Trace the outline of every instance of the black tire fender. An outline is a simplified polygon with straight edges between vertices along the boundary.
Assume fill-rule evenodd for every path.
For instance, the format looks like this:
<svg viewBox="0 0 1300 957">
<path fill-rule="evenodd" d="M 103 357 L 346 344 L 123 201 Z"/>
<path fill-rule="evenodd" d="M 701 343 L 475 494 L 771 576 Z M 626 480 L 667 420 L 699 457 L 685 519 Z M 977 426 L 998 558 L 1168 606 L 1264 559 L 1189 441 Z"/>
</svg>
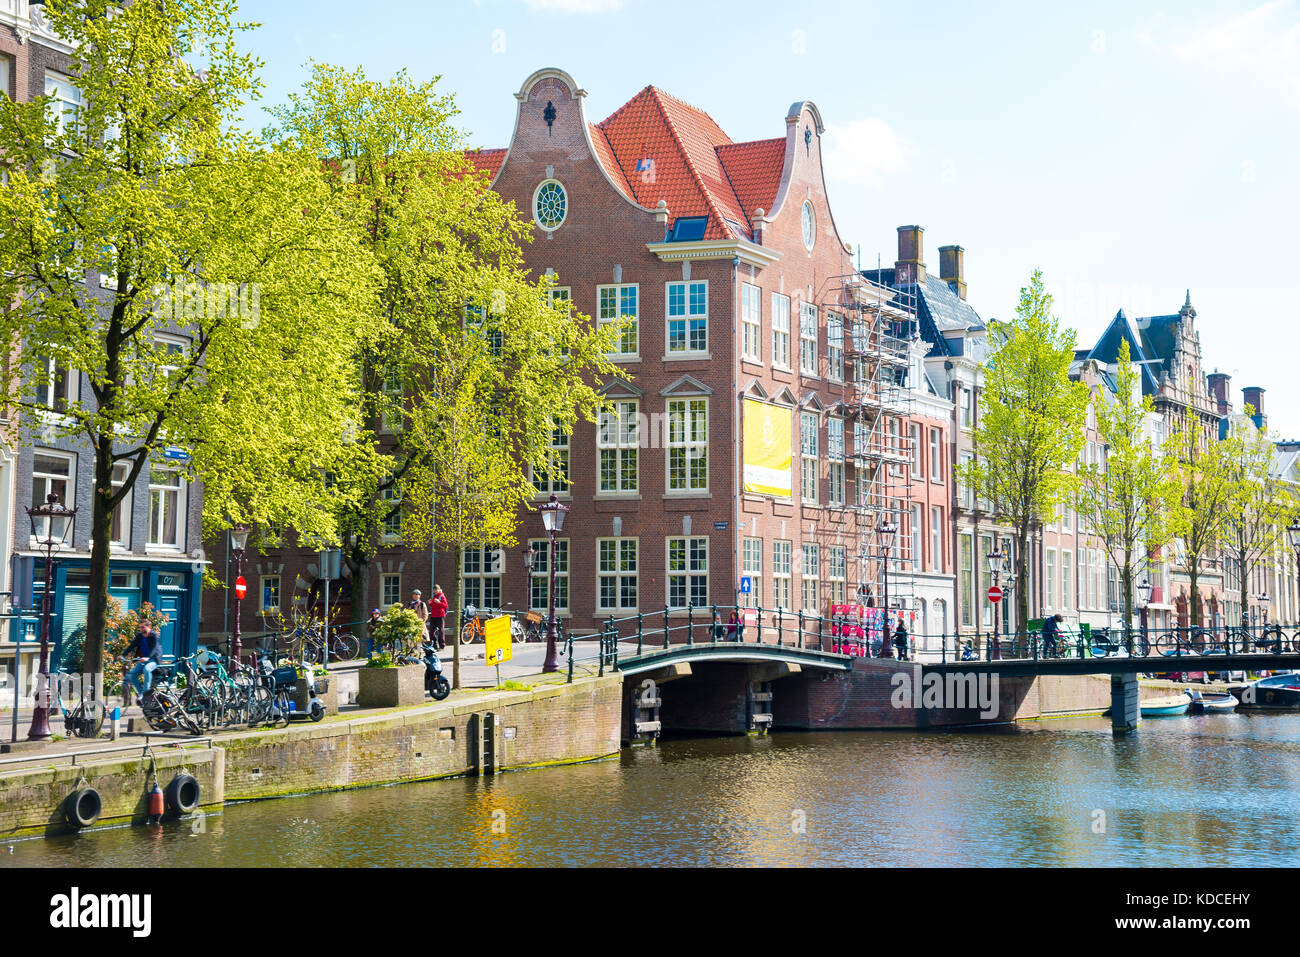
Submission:
<svg viewBox="0 0 1300 957">
<path fill-rule="evenodd" d="M 198 809 L 201 797 L 201 786 L 195 777 L 187 773 L 182 773 L 177 775 L 170 781 L 164 793 L 167 806 L 170 810 L 179 815 L 192 813 Z"/>
<path fill-rule="evenodd" d="M 98 819 L 102 810 L 102 799 L 97 790 L 92 787 L 83 787 L 74 791 L 65 799 L 64 808 L 65 818 L 70 825 L 78 829 L 92 826 Z"/>
</svg>

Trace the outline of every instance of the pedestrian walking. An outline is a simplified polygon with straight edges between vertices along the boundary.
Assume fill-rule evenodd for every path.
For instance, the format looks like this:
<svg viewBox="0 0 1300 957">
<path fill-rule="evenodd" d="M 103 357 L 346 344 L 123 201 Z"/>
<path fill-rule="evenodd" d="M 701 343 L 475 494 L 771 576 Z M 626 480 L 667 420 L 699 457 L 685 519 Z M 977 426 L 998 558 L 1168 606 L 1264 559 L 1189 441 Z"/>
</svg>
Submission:
<svg viewBox="0 0 1300 957">
<path fill-rule="evenodd" d="M 375 648 L 376 635 L 381 622 L 381 612 L 379 608 L 373 608 L 366 626 L 367 634 L 371 649 Z"/>
<path fill-rule="evenodd" d="M 441 650 L 445 648 L 445 619 L 449 604 L 447 597 L 439 585 L 435 585 L 429 604 L 428 630 L 431 638 L 437 649 Z"/>
<path fill-rule="evenodd" d="M 422 598 L 422 592 L 416 588 L 412 593 L 412 597 L 407 607 L 413 611 L 420 620 L 422 629 L 421 641 L 429 641 L 429 605 Z"/>
<path fill-rule="evenodd" d="M 904 623 L 903 617 L 899 615 L 893 637 L 893 640 L 899 660 L 908 660 L 907 656 L 908 648 L 908 633 Z"/>
</svg>

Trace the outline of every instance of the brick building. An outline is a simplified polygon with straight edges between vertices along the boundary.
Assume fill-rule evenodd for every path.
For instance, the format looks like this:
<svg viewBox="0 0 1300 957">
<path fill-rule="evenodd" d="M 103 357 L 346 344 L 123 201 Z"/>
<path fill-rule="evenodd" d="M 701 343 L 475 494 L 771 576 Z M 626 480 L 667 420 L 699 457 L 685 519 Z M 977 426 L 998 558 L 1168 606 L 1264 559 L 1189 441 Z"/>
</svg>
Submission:
<svg viewBox="0 0 1300 957">
<path fill-rule="evenodd" d="M 876 532 L 883 511 L 907 516 L 908 428 L 894 395 L 908 364 L 906 336 L 883 336 L 885 325 L 902 331 L 913 318 L 891 302 L 894 293 L 858 275 L 827 200 L 821 157 L 823 119 L 810 101 L 792 104 L 772 139 L 735 143 L 707 114 L 650 85 L 598 124 L 587 117 L 584 91 L 562 70 L 544 69 L 527 78 L 517 95 L 516 127 L 508 147 L 471 153 L 498 192 L 534 223 L 535 239 L 524 251 L 533 271 L 555 275 L 556 292 L 597 323 L 625 315 L 635 319 L 612 356 L 632 377 L 603 389 L 615 419 L 579 424 L 570 438 L 558 438 L 553 454 L 568 465 L 568 480 L 539 483 L 538 505 L 553 492 L 571 508 L 557 552 L 557 612 L 576 633 L 592 631 L 609 616 L 703 607 L 738 603 L 825 614 L 832 603 L 866 599 L 880 605 L 883 544 Z M 548 595 L 544 531 L 536 511 L 520 514 L 519 547 L 468 552 L 455 571 L 446 557 L 386 544 L 374 558 L 363 604 L 382 605 L 438 581 L 465 604 L 545 609 Z M 244 631 L 260 631 L 259 612 L 314 604 L 319 590 L 313 556 L 271 546 L 249 557 L 245 573 L 259 600 L 245 602 Z M 204 629 L 215 632 L 223 619 L 220 593 L 209 604 Z M 531 574 L 525 570 L 524 549 L 540 549 Z M 220 569 L 225 553 L 217 542 L 210 556 Z M 740 594 L 741 576 L 750 577 L 752 592 Z M 350 581 L 339 592 L 350 602 Z"/>
</svg>

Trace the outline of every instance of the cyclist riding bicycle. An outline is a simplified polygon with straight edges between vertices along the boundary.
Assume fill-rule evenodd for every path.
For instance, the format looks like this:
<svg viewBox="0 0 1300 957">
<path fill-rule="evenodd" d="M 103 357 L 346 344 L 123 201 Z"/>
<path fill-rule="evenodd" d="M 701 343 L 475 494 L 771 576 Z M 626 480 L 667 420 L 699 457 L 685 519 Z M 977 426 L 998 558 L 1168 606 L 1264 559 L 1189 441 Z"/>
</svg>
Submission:
<svg viewBox="0 0 1300 957">
<path fill-rule="evenodd" d="M 137 697 L 143 699 L 152 689 L 153 672 L 162 664 L 161 639 L 147 618 L 139 623 L 135 636 L 127 650 L 127 656 L 136 656 L 136 663 L 127 676 L 127 683 L 137 691 Z"/>
<path fill-rule="evenodd" d="M 1045 653 L 1051 656 L 1056 656 L 1060 630 L 1059 624 L 1064 620 L 1064 616 L 1058 613 L 1046 619 L 1042 631 L 1042 636 Z"/>
</svg>

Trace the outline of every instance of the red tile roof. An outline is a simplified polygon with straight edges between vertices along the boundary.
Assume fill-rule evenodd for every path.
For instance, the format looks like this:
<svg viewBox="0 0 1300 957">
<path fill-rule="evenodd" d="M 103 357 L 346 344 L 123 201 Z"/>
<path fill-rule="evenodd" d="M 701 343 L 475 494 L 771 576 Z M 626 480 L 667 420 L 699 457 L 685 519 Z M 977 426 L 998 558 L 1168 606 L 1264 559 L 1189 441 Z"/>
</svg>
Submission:
<svg viewBox="0 0 1300 957">
<path fill-rule="evenodd" d="M 505 158 L 507 150 L 502 148 L 494 149 L 466 150 L 466 156 L 477 169 L 487 172 L 489 180 L 493 179 L 499 170 Z"/>
<path fill-rule="evenodd" d="M 705 239 L 751 238 L 751 218 L 758 207 L 771 214 L 784 167 L 785 138 L 735 144 L 708 114 L 649 85 L 602 122 L 588 126 L 596 156 L 620 192 L 638 204 L 654 209 L 662 199 L 673 218 L 708 216 Z M 476 166 L 495 176 L 503 161 L 505 149 L 471 151 L 467 155 Z M 738 224 L 736 230 L 727 225 L 728 221 Z"/>
<path fill-rule="evenodd" d="M 735 144 L 719 147 L 717 153 L 744 211 L 751 217 L 760 207 L 768 214 L 772 214 L 783 172 L 786 141 L 783 137 L 774 139 Z"/>
</svg>

